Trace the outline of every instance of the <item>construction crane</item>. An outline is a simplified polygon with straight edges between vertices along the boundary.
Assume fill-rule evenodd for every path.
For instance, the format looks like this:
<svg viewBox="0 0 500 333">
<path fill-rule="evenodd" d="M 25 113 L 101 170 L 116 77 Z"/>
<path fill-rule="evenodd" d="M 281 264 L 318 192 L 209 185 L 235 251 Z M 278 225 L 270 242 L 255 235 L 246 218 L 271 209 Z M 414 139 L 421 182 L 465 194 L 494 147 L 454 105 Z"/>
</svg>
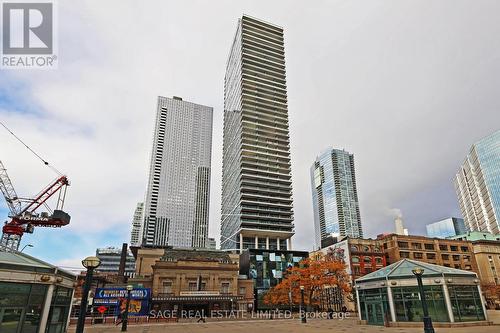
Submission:
<svg viewBox="0 0 500 333">
<path fill-rule="evenodd" d="M 10 211 L 9 217 L 11 218 L 10 222 L 6 222 L 2 229 L 3 234 L 0 243 L 0 249 L 6 251 L 18 251 L 21 238 L 24 233 L 33 233 L 34 227 L 51 227 L 55 228 L 67 225 L 70 221 L 70 215 L 63 211 L 64 202 L 66 194 L 66 190 L 69 183 L 67 176 L 61 176 L 46 187 L 32 199 L 20 198 L 17 194 L 11 182 L 6 169 L 0 160 L 0 189 L 6 201 Z M 52 211 L 46 202 L 57 193 L 58 196 L 56 208 Z M 40 213 L 35 212 L 43 205 L 46 210 Z"/>
<path fill-rule="evenodd" d="M 10 220 L 5 223 L 2 229 L 2 237 L 0 240 L 0 251 L 18 251 L 21 238 L 24 233 L 33 233 L 35 227 L 46 227 L 57 228 L 69 224 L 70 220 L 70 215 L 63 210 L 67 187 L 70 184 L 68 178 L 51 166 L 7 128 L 2 122 L 0 124 L 4 127 L 18 140 L 28 149 L 40 159 L 46 165 L 50 167 L 58 174 L 58 178 L 52 182 L 32 198 L 23 198 L 18 196 L 7 173 L 8 172 L 0 160 L 0 190 L 4 197 L 10 212 L 9 216 Z M 57 194 L 57 199 L 56 206 L 54 210 L 49 207 L 48 200 Z M 41 212 L 37 212 L 42 206 L 46 209 Z"/>
</svg>

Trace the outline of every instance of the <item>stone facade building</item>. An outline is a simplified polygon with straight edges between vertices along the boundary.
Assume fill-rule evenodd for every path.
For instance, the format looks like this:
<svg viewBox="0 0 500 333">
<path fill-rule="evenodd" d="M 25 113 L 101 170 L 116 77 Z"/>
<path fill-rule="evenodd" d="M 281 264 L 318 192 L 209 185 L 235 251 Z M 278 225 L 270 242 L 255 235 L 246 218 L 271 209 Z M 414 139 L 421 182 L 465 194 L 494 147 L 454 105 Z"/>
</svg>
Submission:
<svg viewBox="0 0 500 333">
<path fill-rule="evenodd" d="M 137 274 L 135 278 L 129 279 L 129 283 L 139 283 L 152 290 L 151 309 L 158 311 L 202 311 L 208 316 L 211 311 L 226 310 L 253 310 L 253 285 L 251 280 L 239 276 L 239 255 L 215 250 L 197 249 L 178 249 L 140 248 L 135 251 L 137 261 L 136 270 Z"/>
</svg>

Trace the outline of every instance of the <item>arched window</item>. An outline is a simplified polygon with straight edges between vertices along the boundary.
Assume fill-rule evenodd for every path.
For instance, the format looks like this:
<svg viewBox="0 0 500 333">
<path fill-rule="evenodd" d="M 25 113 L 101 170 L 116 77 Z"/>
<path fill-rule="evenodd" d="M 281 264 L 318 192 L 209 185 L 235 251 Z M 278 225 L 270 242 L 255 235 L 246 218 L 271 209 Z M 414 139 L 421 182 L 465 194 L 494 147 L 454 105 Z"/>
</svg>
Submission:
<svg viewBox="0 0 500 333">
<path fill-rule="evenodd" d="M 382 264 L 383 263 L 383 259 L 380 257 L 376 257 L 375 260 L 376 264 Z"/>
<path fill-rule="evenodd" d="M 351 251 L 358 251 L 358 247 L 354 245 L 351 246 Z"/>
<path fill-rule="evenodd" d="M 364 257 L 364 260 L 362 260 L 366 263 L 371 263 L 371 257 Z"/>
<path fill-rule="evenodd" d="M 368 246 L 364 246 L 363 249 L 364 252 L 370 252 L 370 247 Z"/>
<path fill-rule="evenodd" d="M 359 263 L 360 259 L 359 261 L 359 257 L 355 256 L 353 256 L 351 260 L 352 260 L 353 263 Z"/>
</svg>

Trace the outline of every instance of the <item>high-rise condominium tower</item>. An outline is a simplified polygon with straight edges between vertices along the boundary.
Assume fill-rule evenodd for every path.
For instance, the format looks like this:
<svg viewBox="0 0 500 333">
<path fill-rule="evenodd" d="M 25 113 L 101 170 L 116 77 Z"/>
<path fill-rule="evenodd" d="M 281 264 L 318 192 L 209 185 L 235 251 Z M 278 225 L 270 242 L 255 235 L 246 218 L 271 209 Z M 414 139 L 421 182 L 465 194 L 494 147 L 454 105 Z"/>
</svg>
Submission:
<svg viewBox="0 0 500 333">
<path fill-rule="evenodd" d="M 144 202 L 139 202 L 141 203 L 137 203 L 136 210 L 135 208 L 132 224 L 130 245 L 133 246 L 140 246 L 142 241 L 142 227 L 144 219 Z"/>
<path fill-rule="evenodd" d="M 316 247 L 324 247 L 329 245 L 329 240 L 347 236 L 354 238 L 363 238 L 359 206 L 356 183 L 354 161 L 354 156 L 343 150 L 329 149 L 318 156 L 310 169 L 313 201 Z"/>
<path fill-rule="evenodd" d="M 480 140 L 471 147 L 470 151 L 455 177 L 455 187 L 460 207 L 466 227 L 471 231 L 479 231 L 500 234 L 500 130 Z"/>
<path fill-rule="evenodd" d="M 278 26 L 244 15 L 239 21 L 227 63 L 225 78 L 222 198 L 221 237 L 221 249 L 242 249 L 246 248 L 291 249 L 291 237 L 294 233 L 292 191 L 287 100 L 283 29 Z"/>
<path fill-rule="evenodd" d="M 185 101 L 177 97 L 172 98 L 158 97 L 158 103 L 148 186 L 145 205 L 144 219 L 143 244 L 151 246 L 205 247 L 208 236 L 208 222 L 211 152 L 213 108 Z"/>
</svg>

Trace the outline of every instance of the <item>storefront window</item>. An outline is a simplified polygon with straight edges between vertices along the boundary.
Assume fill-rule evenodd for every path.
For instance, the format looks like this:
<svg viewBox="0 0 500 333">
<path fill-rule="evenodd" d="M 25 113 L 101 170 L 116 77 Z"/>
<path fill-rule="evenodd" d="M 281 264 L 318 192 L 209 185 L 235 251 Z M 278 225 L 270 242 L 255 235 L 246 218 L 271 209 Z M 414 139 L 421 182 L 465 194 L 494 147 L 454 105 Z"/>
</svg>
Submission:
<svg viewBox="0 0 500 333">
<path fill-rule="evenodd" d="M 472 321 L 485 320 L 485 318 L 479 293 L 476 286 L 449 286 L 448 289 L 449 289 L 450 299 L 452 306 L 452 310 L 454 315 L 455 321 Z"/>
<path fill-rule="evenodd" d="M 397 321 L 421 322 L 423 318 L 423 311 L 418 287 L 405 287 L 403 288 L 392 288 L 392 290 Z M 424 290 L 428 307 L 429 313 L 433 321 L 440 322 L 445 322 L 449 321 L 447 314 L 446 306 L 441 286 L 424 286 Z"/>
<path fill-rule="evenodd" d="M 36 333 L 38 330 L 45 296 L 47 289 L 47 285 L 30 284 L 12 283 L 0 282 L 0 332 L 4 333 L 15 333 L 19 332 L 28 333 Z"/>
<path fill-rule="evenodd" d="M 47 326 L 46 333 L 63 333 L 66 326 L 71 300 L 72 294 L 72 290 L 68 288 L 58 286 L 54 289 L 51 306 L 49 314 L 48 322 Z"/>
</svg>

